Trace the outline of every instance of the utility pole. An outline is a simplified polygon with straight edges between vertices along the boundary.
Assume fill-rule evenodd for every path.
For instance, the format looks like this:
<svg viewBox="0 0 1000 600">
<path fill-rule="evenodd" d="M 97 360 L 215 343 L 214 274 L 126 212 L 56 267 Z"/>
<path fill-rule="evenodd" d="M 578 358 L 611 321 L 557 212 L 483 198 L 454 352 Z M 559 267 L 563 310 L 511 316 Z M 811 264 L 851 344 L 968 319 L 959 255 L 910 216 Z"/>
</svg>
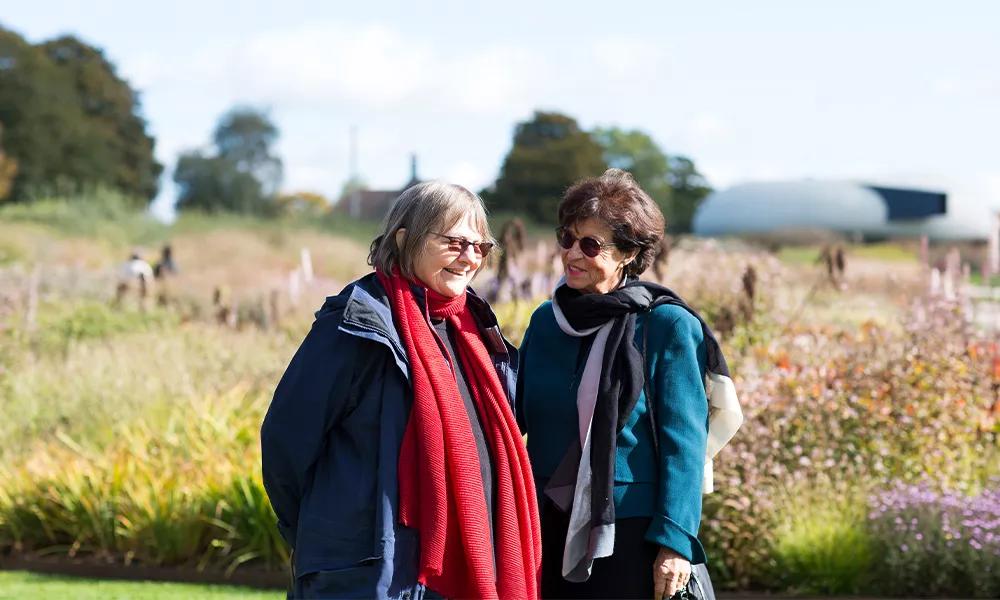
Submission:
<svg viewBox="0 0 1000 600">
<path fill-rule="evenodd" d="M 350 177 L 349 181 L 353 188 L 350 195 L 350 208 L 349 212 L 350 216 L 357 219 L 361 217 L 360 194 L 360 190 L 358 185 L 358 140 L 358 127 L 353 124 L 350 128 L 350 141 L 349 162 Z"/>
</svg>

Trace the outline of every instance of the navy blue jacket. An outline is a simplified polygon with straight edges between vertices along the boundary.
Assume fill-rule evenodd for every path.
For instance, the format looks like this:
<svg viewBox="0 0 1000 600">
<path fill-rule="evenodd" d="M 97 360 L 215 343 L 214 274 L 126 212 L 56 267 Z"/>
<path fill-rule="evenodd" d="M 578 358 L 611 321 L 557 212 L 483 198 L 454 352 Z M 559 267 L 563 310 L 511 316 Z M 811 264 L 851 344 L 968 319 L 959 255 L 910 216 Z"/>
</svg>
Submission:
<svg viewBox="0 0 1000 600">
<path fill-rule="evenodd" d="M 263 482 L 277 517 L 279 531 L 293 549 L 293 566 L 297 582 L 296 594 L 339 597 L 420 598 L 425 591 L 417 583 L 419 545 L 416 531 L 398 524 L 398 456 L 412 401 L 407 355 L 396 328 L 386 294 L 373 273 L 348 285 L 339 295 L 327 299 L 277 387 L 261 430 Z M 516 351 L 502 336 L 489 305 L 469 290 L 468 304 L 480 325 L 484 341 L 510 399 L 513 395 L 517 361 Z M 422 290 L 415 289 L 419 303 L 423 301 Z"/>
</svg>

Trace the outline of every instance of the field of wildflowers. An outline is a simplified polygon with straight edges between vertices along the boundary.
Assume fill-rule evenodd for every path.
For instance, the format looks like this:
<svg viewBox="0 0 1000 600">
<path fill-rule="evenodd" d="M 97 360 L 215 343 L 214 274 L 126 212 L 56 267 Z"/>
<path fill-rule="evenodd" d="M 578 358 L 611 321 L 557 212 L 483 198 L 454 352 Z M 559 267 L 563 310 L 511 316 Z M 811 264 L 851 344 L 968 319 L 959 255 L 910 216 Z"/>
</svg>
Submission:
<svg viewBox="0 0 1000 600">
<path fill-rule="evenodd" d="M 897 484 L 872 496 L 869 506 L 868 525 L 873 534 L 877 559 L 873 565 L 877 584 L 894 593 L 914 595 L 945 595 L 958 593 L 977 597 L 994 598 L 1000 595 L 1000 481 L 994 478 L 981 492 L 973 496 L 938 491 L 927 485 Z"/>
<path fill-rule="evenodd" d="M 774 581 L 810 593 L 860 593 L 913 594 L 909 572 L 888 568 L 873 559 L 884 556 L 884 530 L 865 519 L 867 498 L 901 484 L 919 484 L 965 503 L 997 486 L 990 478 L 998 474 L 996 344 L 965 324 L 956 305 L 920 298 L 904 309 L 897 325 L 866 323 L 854 330 L 824 325 L 801 326 L 747 349 L 736 371 L 747 421 L 742 431 L 720 457 L 718 493 L 706 499 L 706 543 L 725 579 L 738 587 L 771 587 Z M 972 574 L 938 587 L 940 593 L 979 594 L 978 588 L 966 584 Z M 800 560 L 809 552 L 818 553 L 822 560 Z M 968 562 L 960 568 L 974 570 L 979 563 Z M 995 567 L 984 576 L 998 581 Z M 910 544 L 914 552 L 924 551 L 916 541 Z M 1000 534 L 997 521 L 989 531 Z"/>
<path fill-rule="evenodd" d="M 747 424 L 716 461 L 716 493 L 706 497 L 702 533 L 717 587 L 832 594 L 997 596 L 1000 585 L 1000 452 L 998 444 L 1000 357 L 996 335 L 968 325 L 960 304 L 926 296 L 920 266 L 894 252 L 891 260 L 854 256 L 843 288 L 831 286 L 811 261 L 789 261 L 740 243 L 684 240 L 672 254 L 666 281 L 718 326 L 743 404 Z M 15 219 L 0 222 L 6 259 L 0 261 L 0 281 L 22 285 L 33 265 L 42 265 L 42 294 L 34 327 L 25 328 L 19 293 L 7 294 L 0 303 L 0 404 L 6 417 L 0 424 L 0 553 L 59 555 L 109 562 L 225 569 L 281 568 L 287 558 L 260 482 L 258 428 L 272 388 L 309 324 L 310 312 L 330 289 L 316 289 L 269 329 L 223 327 L 196 310 L 109 308 L 108 264 L 126 249 L 125 242 L 102 243 L 71 219 L 41 221 L 20 209 Z M 192 304 L 208 303 L 209 283 L 228 273 L 227 285 L 264 285 L 297 259 L 300 239 L 312 245 L 323 287 L 363 272 L 364 246 L 349 233 L 334 238 L 320 230 L 204 220 L 182 224 L 177 237 Z M 496 306 L 506 334 L 518 341 L 537 301 L 520 301 Z M 115 233 L 111 240 L 167 239 L 172 232 L 144 224 Z M 198 253 L 214 248 L 211 264 L 199 266 Z"/>
</svg>

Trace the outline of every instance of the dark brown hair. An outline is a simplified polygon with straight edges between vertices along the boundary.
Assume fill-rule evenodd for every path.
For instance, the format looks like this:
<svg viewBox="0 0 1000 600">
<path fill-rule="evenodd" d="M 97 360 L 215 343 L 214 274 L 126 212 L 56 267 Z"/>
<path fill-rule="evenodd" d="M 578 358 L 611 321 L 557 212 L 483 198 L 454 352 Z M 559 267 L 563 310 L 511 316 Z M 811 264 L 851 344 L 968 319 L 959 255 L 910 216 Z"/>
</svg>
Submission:
<svg viewBox="0 0 1000 600">
<path fill-rule="evenodd" d="M 624 267 L 625 275 L 638 276 L 651 266 L 664 232 L 665 220 L 658 206 L 638 184 L 628 172 L 618 169 L 608 169 L 603 175 L 579 181 L 568 189 L 558 207 L 559 226 L 568 227 L 590 218 L 598 218 L 613 230 L 613 242 L 618 249 L 626 253 L 637 251 L 636 258 Z"/>
</svg>

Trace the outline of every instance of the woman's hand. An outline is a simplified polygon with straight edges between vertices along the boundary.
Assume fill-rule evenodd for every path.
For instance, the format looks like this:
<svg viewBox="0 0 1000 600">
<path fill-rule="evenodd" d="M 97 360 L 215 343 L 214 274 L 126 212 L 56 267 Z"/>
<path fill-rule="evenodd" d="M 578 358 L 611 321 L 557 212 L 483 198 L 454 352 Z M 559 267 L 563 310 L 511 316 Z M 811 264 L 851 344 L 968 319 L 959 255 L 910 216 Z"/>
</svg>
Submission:
<svg viewBox="0 0 1000 600">
<path fill-rule="evenodd" d="M 653 566 L 654 592 L 654 600 L 661 600 L 661 598 L 669 598 L 685 587 L 690 577 L 691 571 L 691 565 L 689 561 L 675 551 L 661 546 Z"/>
</svg>

